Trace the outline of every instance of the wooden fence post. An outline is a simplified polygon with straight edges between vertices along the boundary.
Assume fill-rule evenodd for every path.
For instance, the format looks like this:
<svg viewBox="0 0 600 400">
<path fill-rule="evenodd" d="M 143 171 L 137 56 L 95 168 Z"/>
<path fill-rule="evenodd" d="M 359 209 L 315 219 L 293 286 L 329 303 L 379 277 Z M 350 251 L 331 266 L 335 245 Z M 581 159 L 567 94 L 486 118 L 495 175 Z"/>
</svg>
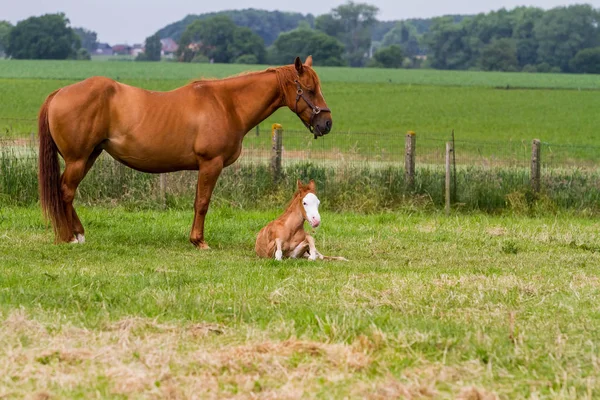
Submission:
<svg viewBox="0 0 600 400">
<path fill-rule="evenodd" d="M 166 179 L 166 174 L 162 173 L 159 178 L 159 186 L 161 202 L 163 203 L 163 207 L 167 208 L 166 207 L 166 184 L 167 186 Z"/>
<path fill-rule="evenodd" d="M 273 178 L 274 182 L 278 182 L 281 176 L 282 162 L 282 144 L 283 130 L 282 125 L 278 124 L 272 124 L 272 148 L 271 161 L 270 165 Z"/>
<path fill-rule="evenodd" d="M 412 191 L 414 189 L 415 169 L 416 140 L 416 135 L 414 131 L 410 131 L 406 134 L 405 141 L 405 179 L 408 190 Z"/>
<path fill-rule="evenodd" d="M 452 131 L 452 156 L 453 172 L 452 170 L 453 178 L 452 197 L 452 201 L 456 202 L 457 200 L 457 183 L 456 162 L 456 152 L 455 139 L 454 128 Z"/>
<path fill-rule="evenodd" d="M 534 193 L 539 193 L 541 184 L 541 143 L 539 139 L 534 139 L 532 143 L 531 173 L 531 186 Z"/>
<path fill-rule="evenodd" d="M 453 151 L 452 142 L 446 142 L 445 166 L 445 210 L 447 216 L 450 212 L 451 198 L 451 159 Z"/>
</svg>

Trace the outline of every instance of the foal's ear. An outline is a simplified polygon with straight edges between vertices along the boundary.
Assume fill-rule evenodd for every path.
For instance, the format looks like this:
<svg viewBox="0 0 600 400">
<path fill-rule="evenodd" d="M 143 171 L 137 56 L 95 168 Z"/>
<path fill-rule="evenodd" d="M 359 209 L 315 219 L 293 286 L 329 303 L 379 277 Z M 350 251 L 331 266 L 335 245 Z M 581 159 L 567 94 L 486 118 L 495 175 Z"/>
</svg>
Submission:
<svg viewBox="0 0 600 400">
<path fill-rule="evenodd" d="M 315 191 L 316 187 L 316 185 L 314 181 L 314 180 L 311 179 L 308 185 L 308 188 L 313 191 Z"/>
<path fill-rule="evenodd" d="M 303 67 L 301 59 L 298 57 L 296 57 L 295 62 L 295 67 L 299 75 L 301 75 L 303 72 Z"/>
<path fill-rule="evenodd" d="M 297 187 L 298 189 L 302 189 L 304 185 L 303 184 L 299 178 L 297 181 Z"/>
<path fill-rule="evenodd" d="M 313 60 L 312 55 L 309 55 L 306 59 L 305 63 L 304 64 L 309 67 L 312 67 L 313 63 Z"/>
</svg>

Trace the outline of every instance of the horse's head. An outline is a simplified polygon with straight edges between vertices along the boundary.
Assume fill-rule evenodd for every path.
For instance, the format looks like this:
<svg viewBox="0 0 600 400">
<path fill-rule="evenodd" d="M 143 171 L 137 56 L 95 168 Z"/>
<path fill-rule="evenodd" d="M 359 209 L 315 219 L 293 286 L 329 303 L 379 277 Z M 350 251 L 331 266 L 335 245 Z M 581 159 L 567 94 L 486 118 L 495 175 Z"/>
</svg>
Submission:
<svg viewBox="0 0 600 400">
<path fill-rule="evenodd" d="M 332 122 L 331 111 L 327 106 L 322 93 L 319 79 L 312 67 L 312 56 L 308 56 L 304 64 L 301 61 L 299 57 L 295 58 L 293 79 L 288 79 L 284 82 L 281 82 L 284 93 L 284 97 L 288 107 L 295 112 L 309 130 L 314 134 L 315 138 L 329 133 L 332 127 Z"/>
<path fill-rule="evenodd" d="M 313 228 L 319 227 L 321 220 L 320 215 L 318 210 L 320 202 L 316 195 L 316 189 L 314 180 L 310 180 L 309 185 L 305 185 L 299 180 L 297 180 L 298 193 L 296 197 L 300 203 L 302 212 L 304 219 L 310 223 Z"/>
</svg>

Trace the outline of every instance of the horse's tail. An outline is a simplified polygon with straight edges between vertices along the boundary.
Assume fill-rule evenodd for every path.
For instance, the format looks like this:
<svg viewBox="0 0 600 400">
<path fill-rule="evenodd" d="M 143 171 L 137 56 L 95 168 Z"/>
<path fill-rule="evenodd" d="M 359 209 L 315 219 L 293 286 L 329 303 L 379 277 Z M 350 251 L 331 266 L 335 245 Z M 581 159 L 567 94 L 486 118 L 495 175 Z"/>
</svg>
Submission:
<svg viewBox="0 0 600 400">
<path fill-rule="evenodd" d="M 39 112 L 38 121 L 39 151 L 39 167 L 38 180 L 40 201 L 43 213 L 46 218 L 51 220 L 57 241 L 60 239 L 66 240 L 69 236 L 68 227 L 68 223 L 62 199 L 60 176 L 60 167 L 58 157 L 58 149 L 51 135 L 48 118 L 48 108 L 51 101 L 58 91 L 58 90 L 48 95 Z"/>
</svg>

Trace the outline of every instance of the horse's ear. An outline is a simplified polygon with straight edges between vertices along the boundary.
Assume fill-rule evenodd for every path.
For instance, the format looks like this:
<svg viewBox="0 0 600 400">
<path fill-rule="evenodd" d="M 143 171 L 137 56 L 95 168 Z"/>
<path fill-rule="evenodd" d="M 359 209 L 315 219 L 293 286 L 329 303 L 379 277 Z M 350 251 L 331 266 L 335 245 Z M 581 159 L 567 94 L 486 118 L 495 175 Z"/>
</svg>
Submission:
<svg viewBox="0 0 600 400">
<path fill-rule="evenodd" d="M 313 60 L 312 55 L 309 55 L 306 59 L 305 63 L 304 64 L 309 67 L 312 67 L 313 63 Z"/>
<path fill-rule="evenodd" d="M 316 187 L 316 185 L 313 179 L 311 179 L 308 185 L 308 187 L 310 190 L 315 191 Z"/>
<path fill-rule="evenodd" d="M 299 75 L 301 75 L 303 72 L 303 66 L 300 58 L 298 57 L 296 57 L 295 62 L 295 67 Z"/>
<path fill-rule="evenodd" d="M 303 188 L 303 184 L 299 178 L 297 181 L 297 187 L 298 189 L 302 189 Z"/>
</svg>

